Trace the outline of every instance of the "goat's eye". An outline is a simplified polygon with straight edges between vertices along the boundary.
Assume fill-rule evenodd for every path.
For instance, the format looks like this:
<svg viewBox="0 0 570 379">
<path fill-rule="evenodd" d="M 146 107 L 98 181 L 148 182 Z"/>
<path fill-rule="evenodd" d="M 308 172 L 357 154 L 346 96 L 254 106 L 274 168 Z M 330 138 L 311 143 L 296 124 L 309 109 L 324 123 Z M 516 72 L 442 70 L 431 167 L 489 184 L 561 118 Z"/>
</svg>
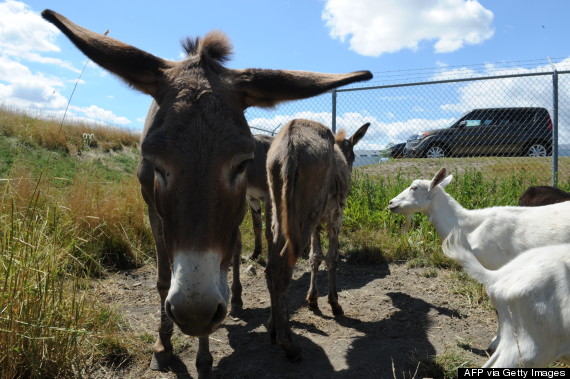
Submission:
<svg viewBox="0 0 570 379">
<path fill-rule="evenodd" d="M 410 186 L 410 191 L 414 191 L 418 188 L 416 186 L 412 186 L 411 188 Z"/>
</svg>

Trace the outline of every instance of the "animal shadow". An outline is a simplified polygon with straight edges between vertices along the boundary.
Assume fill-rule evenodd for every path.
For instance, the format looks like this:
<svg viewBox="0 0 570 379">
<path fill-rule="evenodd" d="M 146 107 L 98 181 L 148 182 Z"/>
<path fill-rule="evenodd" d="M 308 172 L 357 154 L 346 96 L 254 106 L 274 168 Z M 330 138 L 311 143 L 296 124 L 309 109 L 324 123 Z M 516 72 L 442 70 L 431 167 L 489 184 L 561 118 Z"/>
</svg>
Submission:
<svg viewBox="0 0 570 379">
<path fill-rule="evenodd" d="M 441 377 L 442 373 L 440 368 L 432 365 L 422 365 L 421 362 L 425 361 L 436 354 L 436 350 L 429 340 L 427 332 L 431 323 L 429 314 L 432 309 L 439 313 L 450 316 L 459 317 L 458 312 L 442 307 L 437 307 L 425 301 L 401 292 L 390 292 L 386 294 L 392 301 L 388 316 L 372 322 L 365 322 L 348 317 L 340 318 L 336 321 L 341 325 L 359 332 L 361 336 L 355 337 L 347 353 L 347 369 L 337 373 L 337 377 L 420 377 L 424 376 L 435 377 Z"/>
</svg>

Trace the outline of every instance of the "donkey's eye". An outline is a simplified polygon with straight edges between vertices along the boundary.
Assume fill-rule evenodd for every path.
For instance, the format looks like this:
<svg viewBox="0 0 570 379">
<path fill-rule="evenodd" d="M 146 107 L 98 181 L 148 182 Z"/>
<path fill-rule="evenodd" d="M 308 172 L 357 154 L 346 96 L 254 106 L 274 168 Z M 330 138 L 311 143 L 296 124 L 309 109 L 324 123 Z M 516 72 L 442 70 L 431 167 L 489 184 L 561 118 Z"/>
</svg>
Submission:
<svg viewBox="0 0 570 379">
<path fill-rule="evenodd" d="M 168 175 L 164 170 L 159 167 L 155 166 L 154 167 L 154 171 L 157 176 L 162 180 L 165 181 Z"/>
<path fill-rule="evenodd" d="M 417 186 L 412 186 L 411 188 L 410 186 L 410 191 L 415 191 L 417 188 Z"/>
<path fill-rule="evenodd" d="M 243 161 L 238 165 L 236 166 L 233 173 L 233 177 L 235 178 L 239 175 L 243 173 L 247 168 L 248 164 L 253 160 L 251 159 L 247 159 Z"/>
</svg>

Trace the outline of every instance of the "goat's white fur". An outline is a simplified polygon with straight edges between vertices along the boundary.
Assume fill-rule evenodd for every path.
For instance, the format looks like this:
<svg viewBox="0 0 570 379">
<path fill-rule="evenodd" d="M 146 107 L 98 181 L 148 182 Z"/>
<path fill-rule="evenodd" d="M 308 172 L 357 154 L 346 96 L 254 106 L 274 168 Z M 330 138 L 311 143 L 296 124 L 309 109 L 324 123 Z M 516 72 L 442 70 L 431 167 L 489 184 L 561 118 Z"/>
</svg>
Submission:
<svg viewBox="0 0 570 379">
<path fill-rule="evenodd" d="M 518 255 L 527 250 L 548 245 L 570 243 L 570 202 L 534 207 L 501 206 L 472 210 L 465 209 L 443 189 L 452 181 L 452 175 L 447 175 L 447 169 L 443 168 L 430 180 L 416 180 L 389 203 L 389 209 L 395 213 L 409 215 L 420 212 L 426 214 L 441 238 L 445 239 L 454 228 L 460 229 L 472 253 L 485 268 L 493 270 L 498 269 Z M 500 340 L 495 337 L 488 348 L 495 351 Z M 499 324 L 499 336 L 501 335 Z"/>
<path fill-rule="evenodd" d="M 553 361 L 560 360 L 570 363 L 570 244 L 551 245 L 532 249 L 519 255 L 496 271 L 486 269 L 471 252 L 465 235 L 460 229 L 452 231 L 443 244 L 443 250 L 446 255 L 459 262 L 467 273 L 485 286 L 490 299 L 497 310 L 500 328 L 499 343 L 494 353 L 483 367 L 545 367 Z"/>
<path fill-rule="evenodd" d="M 447 176 L 446 168 L 442 168 L 432 180 L 415 180 L 412 185 L 390 201 L 389 208 L 392 212 L 407 215 L 419 212 L 426 214 L 442 239 L 446 238 L 454 227 L 460 228 L 477 259 L 487 269 L 497 269 L 524 251 L 537 247 L 570 242 L 570 202 L 534 207 L 501 206 L 472 210 L 465 209 L 443 189 L 452 181 L 452 175 Z"/>
</svg>

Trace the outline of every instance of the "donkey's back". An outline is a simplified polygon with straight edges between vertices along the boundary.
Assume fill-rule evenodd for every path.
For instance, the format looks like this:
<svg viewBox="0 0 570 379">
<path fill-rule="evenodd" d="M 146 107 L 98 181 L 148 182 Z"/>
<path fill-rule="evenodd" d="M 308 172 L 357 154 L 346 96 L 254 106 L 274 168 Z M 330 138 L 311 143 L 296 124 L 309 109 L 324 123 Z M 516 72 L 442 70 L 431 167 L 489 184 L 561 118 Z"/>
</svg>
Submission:
<svg viewBox="0 0 570 379">
<path fill-rule="evenodd" d="M 281 234 L 287 242 L 290 252 L 295 255 L 308 244 L 313 230 L 319 223 L 327 201 L 329 188 L 333 179 L 334 165 L 334 135 L 329 129 L 320 123 L 308 120 L 296 119 L 285 125 L 276 138 L 268 153 L 267 164 L 268 176 L 271 196 L 274 207 L 272 228 L 275 242 Z"/>
</svg>

